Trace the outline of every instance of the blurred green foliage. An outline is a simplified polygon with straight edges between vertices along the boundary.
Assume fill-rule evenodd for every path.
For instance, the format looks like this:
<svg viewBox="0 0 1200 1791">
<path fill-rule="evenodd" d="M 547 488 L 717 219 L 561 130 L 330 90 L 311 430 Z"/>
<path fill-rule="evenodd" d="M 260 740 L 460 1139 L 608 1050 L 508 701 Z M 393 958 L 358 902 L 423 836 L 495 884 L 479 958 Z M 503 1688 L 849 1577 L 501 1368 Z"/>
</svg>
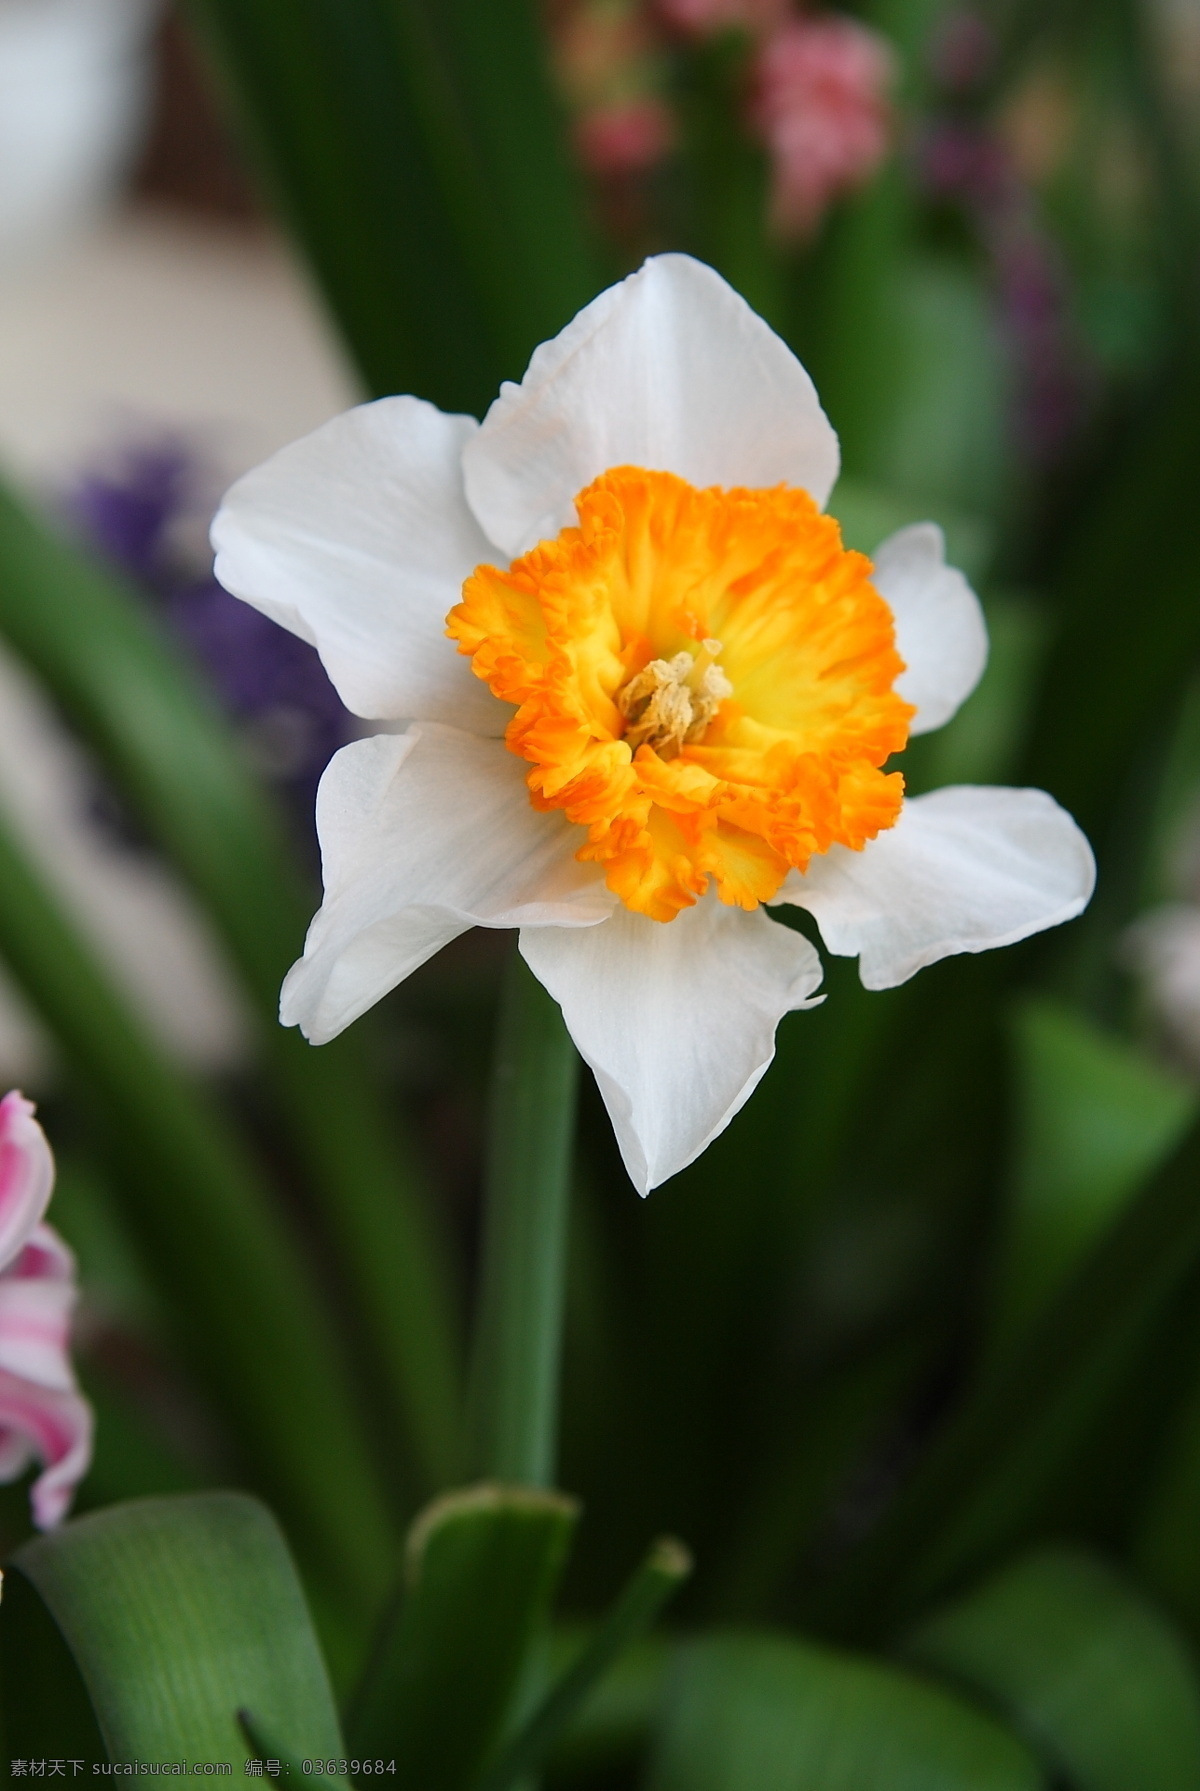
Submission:
<svg viewBox="0 0 1200 1791">
<path fill-rule="evenodd" d="M 275 987 L 298 945 L 311 892 L 223 721 L 131 593 L 5 500 L 0 505 L 0 634 L 43 680 L 149 834 L 207 905 L 258 1019 L 252 1064 L 238 1079 L 206 1088 L 161 1058 L 37 882 L 19 838 L 0 837 L 0 953 L 56 1038 L 64 1071 L 45 1115 L 65 1157 L 60 1217 L 127 1350 L 84 1359 L 101 1418 L 93 1503 L 232 1481 L 271 1501 L 289 1535 L 357 1746 L 395 1751 L 411 1784 L 476 1784 L 588 1642 L 649 1535 L 682 1535 L 698 1564 L 667 1631 L 631 1649 L 552 1740 L 549 1782 L 669 1791 L 1005 1791 L 1064 1783 L 1083 1791 L 1200 1788 L 1200 1148 L 1194 1075 L 1122 968 L 1124 930 L 1146 903 L 1173 894 L 1178 840 L 1200 792 L 1200 573 L 1190 541 L 1200 425 L 1198 146 L 1150 0 L 993 0 L 976 8 L 992 48 L 975 86 L 951 90 L 935 70 L 950 9 L 928 0 L 878 0 L 855 9 L 892 36 L 904 59 L 897 149 L 886 169 L 802 245 L 765 229 L 767 161 L 742 122 L 747 40 L 675 41 L 669 63 L 680 133 L 670 166 L 608 208 L 573 167 L 534 6 L 517 0 L 193 0 L 192 14 L 271 195 L 308 257 L 369 391 L 405 390 L 477 413 L 535 345 L 647 246 L 687 247 L 715 263 L 804 355 L 843 441 L 845 473 L 830 506 L 858 548 L 928 514 L 981 588 L 994 643 L 987 675 L 957 719 L 910 754 L 912 788 L 974 780 L 1041 784 L 1080 817 L 1101 861 L 1092 909 L 1064 933 L 981 960 L 955 959 L 878 996 L 834 961 L 826 1006 L 783 1022 L 775 1065 L 752 1101 L 701 1159 L 644 1205 L 629 1190 L 591 1080 L 581 1086 L 567 1283 L 559 1480 L 584 1502 L 555 1641 L 543 1633 L 571 1522 L 556 1494 L 453 1493 L 417 1518 L 405 1581 L 398 1540 L 425 1500 L 466 1476 L 462 1325 L 477 1284 L 487 1052 L 502 965 L 495 940 L 468 941 L 419 973 L 351 1038 L 315 1053 L 274 1025 Z M 310 1674 L 317 1654 L 260 1508 L 182 1499 L 170 1574 L 188 1577 L 195 1513 L 254 1532 L 228 1590 L 192 1587 L 217 1608 L 181 1640 L 171 1588 L 121 1567 L 128 1536 L 86 1567 L 87 1539 L 121 1531 L 123 1506 L 28 1550 L 0 1625 L 0 1697 L 11 1751 L 49 1749 L 45 1687 L 65 1746 L 94 1747 L 76 1661 L 113 1745 L 99 1669 L 119 1597 L 170 1647 L 245 1635 L 271 1604 Z M 1074 408 L 1051 442 L 1020 426 L 1028 357 L 993 233 L 921 175 L 921 132 L 946 119 L 990 142 L 1025 144 L 1019 222 L 1051 256 Z M 238 1695 L 279 1748 L 338 1745 L 319 1690 L 295 1708 L 257 1696 L 259 1656 Z M 220 1684 L 197 1717 L 243 1747 Z"/>
</svg>

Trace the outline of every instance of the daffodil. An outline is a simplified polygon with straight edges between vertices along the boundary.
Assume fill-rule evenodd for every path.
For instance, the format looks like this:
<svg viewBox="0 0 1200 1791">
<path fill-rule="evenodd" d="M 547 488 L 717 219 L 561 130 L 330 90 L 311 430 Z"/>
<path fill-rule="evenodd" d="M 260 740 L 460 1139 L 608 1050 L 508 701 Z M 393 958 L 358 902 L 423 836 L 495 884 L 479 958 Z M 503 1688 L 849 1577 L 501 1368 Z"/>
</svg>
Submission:
<svg viewBox="0 0 1200 1791">
<path fill-rule="evenodd" d="M 534 355 L 522 383 L 506 385 L 481 424 L 406 396 L 360 406 L 285 449 L 233 486 L 214 524 L 217 575 L 227 588 L 315 644 L 346 705 L 387 727 L 336 754 L 317 795 L 325 899 L 282 992 L 281 1017 L 318 1043 L 332 1038 L 455 936 L 472 926 L 519 927 L 521 954 L 555 999 L 604 1096 L 630 1177 L 643 1193 L 684 1167 L 731 1121 L 770 1064 L 778 1020 L 816 999 L 822 968 L 812 944 L 766 911 L 771 902 L 807 907 L 832 953 L 858 956 L 867 987 L 890 988 L 946 954 L 1002 946 L 1078 914 L 1092 892 L 1093 856 L 1071 817 L 1039 790 L 954 788 L 909 800 L 892 761 L 911 735 L 945 723 L 977 682 L 987 655 L 981 608 L 930 524 L 902 530 L 869 559 L 846 548 L 824 507 L 838 471 L 838 443 L 806 372 L 789 350 L 713 270 L 668 254 L 601 295 Z"/>
</svg>

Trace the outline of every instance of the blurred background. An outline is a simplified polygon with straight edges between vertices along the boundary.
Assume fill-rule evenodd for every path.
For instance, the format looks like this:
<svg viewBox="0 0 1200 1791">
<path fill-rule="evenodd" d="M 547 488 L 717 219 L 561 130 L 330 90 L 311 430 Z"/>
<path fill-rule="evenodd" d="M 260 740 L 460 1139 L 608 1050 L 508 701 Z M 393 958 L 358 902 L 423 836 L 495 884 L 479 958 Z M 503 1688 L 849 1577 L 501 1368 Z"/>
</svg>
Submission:
<svg viewBox="0 0 1200 1791">
<path fill-rule="evenodd" d="M 386 77 L 372 47 L 380 5 L 299 8 L 291 61 L 266 55 L 268 8 L 126 0 L 0 0 L 0 543 L 0 1082 L 36 1096 L 61 1162 L 54 1218 L 81 1258 L 80 1372 L 100 1419 L 83 1505 L 202 1484 L 246 1483 L 275 1501 L 300 1552 L 338 1672 L 352 1670 L 383 1569 L 295 1465 L 311 1389 L 279 1341 L 295 1286 L 335 1345 L 369 1485 L 392 1530 L 456 1470 L 457 1384 L 474 1274 L 490 1029 L 507 935 L 473 934 L 427 966 L 341 1044 L 318 1053 L 272 1030 L 272 996 L 318 894 L 311 800 L 324 762 L 356 732 L 310 650 L 215 587 L 205 529 L 224 485 L 267 453 L 360 398 L 402 388 L 474 412 L 591 293 L 659 248 L 684 248 L 715 264 L 805 359 L 842 441 L 844 472 L 830 507 L 864 552 L 905 521 L 932 516 L 984 598 L 993 646 L 985 681 L 953 723 L 906 755 L 910 790 L 953 782 L 1039 783 L 1078 815 L 1101 859 L 1101 887 L 1087 917 L 1042 942 L 930 969 L 903 990 L 865 996 L 850 965 L 830 961 L 825 1008 L 787 1018 L 763 1089 L 699 1163 L 642 1205 L 624 1179 L 595 1091 L 585 1087 L 573 1227 L 562 1482 L 588 1504 L 569 1594 L 580 1613 L 607 1597 L 651 1531 L 677 1531 L 698 1553 L 682 1616 L 777 1621 L 871 1644 L 1024 1544 L 1058 1537 L 1102 1551 L 1200 1639 L 1200 1206 L 1188 1139 L 1200 1091 L 1200 583 L 1193 545 L 1200 443 L 1200 0 L 881 0 L 836 12 L 791 0 L 557 0 L 419 16 Z M 8 1544 L 26 1523 L 20 1486 L 2 1495 Z M 321 87 L 322 67 L 344 79 L 342 110 Z"/>
</svg>

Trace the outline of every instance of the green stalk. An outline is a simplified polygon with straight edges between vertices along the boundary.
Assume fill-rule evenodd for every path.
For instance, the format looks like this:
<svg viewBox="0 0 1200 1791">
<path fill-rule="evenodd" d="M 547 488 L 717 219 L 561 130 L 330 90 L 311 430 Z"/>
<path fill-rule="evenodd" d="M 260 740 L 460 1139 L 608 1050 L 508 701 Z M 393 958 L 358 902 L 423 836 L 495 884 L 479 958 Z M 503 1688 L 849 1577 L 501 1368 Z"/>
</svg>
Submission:
<svg viewBox="0 0 1200 1791">
<path fill-rule="evenodd" d="M 481 1289 L 472 1384 L 472 1445 L 475 1470 L 480 1476 L 502 1482 L 547 1486 L 553 1484 L 557 1441 L 557 1412 L 573 1130 L 579 1063 L 558 1007 L 514 950 L 505 975 L 492 1088 Z"/>
</svg>

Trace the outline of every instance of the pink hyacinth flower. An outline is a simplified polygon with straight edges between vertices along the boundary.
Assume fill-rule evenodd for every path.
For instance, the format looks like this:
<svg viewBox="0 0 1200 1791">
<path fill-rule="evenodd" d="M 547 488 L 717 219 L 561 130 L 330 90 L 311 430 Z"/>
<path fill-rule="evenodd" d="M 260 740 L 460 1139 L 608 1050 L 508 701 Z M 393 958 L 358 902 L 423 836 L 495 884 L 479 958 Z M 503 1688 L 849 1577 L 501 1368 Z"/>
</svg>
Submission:
<svg viewBox="0 0 1200 1791">
<path fill-rule="evenodd" d="M 43 1218 L 55 1181 L 53 1157 L 32 1103 L 15 1090 L 0 1100 L 0 1483 L 12 1482 L 36 1459 L 44 1469 L 30 1489 L 34 1521 L 43 1530 L 60 1523 L 91 1460 L 93 1420 L 90 1407 L 77 1388 L 69 1353 L 71 1315 L 77 1298 L 74 1254 Z"/>
<path fill-rule="evenodd" d="M 784 235 L 810 235 L 832 199 L 863 183 L 881 163 L 888 149 L 890 121 L 888 98 L 895 71 L 894 51 L 879 34 L 848 17 L 833 14 L 787 21 L 763 43 L 756 64 L 752 117 L 771 153 L 773 167 L 772 222 Z"/>
<path fill-rule="evenodd" d="M 656 164 L 670 149 L 674 133 L 673 121 L 667 106 L 653 95 L 633 100 L 594 107 L 580 117 L 576 126 L 576 140 L 580 156 L 586 167 L 598 174 L 622 174 L 639 172 Z"/>
<path fill-rule="evenodd" d="M 41 1460 L 44 1469 L 30 1490 L 35 1522 L 40 1529 L 54 1527 L 67 1512 L 76 1487 L 91 1463 L 93 1414 L 78 1390 L 69 1357 L 70 1319 L 77 1295 L 73 1254 L 49 1225 L 40 1224 L 13 1262 L 0 1275 L 0 1483 L 16 1479 L 33 1459 Z"/>
<path fill-rule="evenodd" d="M 62 1391 L 74 1389 L 75 1381 L 69 1358 L 70 1318 L 77 1299 L 72 1252 L 49 1226 L 41 1225 L 18 1258 L 0 1276 L 0 1371 Z"/>
<path fill-rule="evenodd" d="M 91 1462 L 93 1421 L 89 1404 L 76 1390 L 53 1389 L 0 1370 L 0 1484 L 17 1479 L 33 1459 L 39 1460 L 44 1468 L 30 1490 L 34 1523 L 42 1530 L 53 1528 L 66 1516 L 76 1488 Z"/>
<path fill-rule="evenodd" d="M 782 23 L 787 11 L 788 0 L 658 0 L 660 14 L 674 29 L 694 35 L 707 35 L 721 30 L 742 29 L 758 34 L 769 30 Z"/>
<path fill-rule="evenodd" d="M 35 1106 L 14 1089 L 0 1101 L 0 1270 L 10 1263 L 23 1248 L 45 1214 L 54 1183 L 54 1162 L 46 1137 L 34 1116 Z"/>
</svg>

